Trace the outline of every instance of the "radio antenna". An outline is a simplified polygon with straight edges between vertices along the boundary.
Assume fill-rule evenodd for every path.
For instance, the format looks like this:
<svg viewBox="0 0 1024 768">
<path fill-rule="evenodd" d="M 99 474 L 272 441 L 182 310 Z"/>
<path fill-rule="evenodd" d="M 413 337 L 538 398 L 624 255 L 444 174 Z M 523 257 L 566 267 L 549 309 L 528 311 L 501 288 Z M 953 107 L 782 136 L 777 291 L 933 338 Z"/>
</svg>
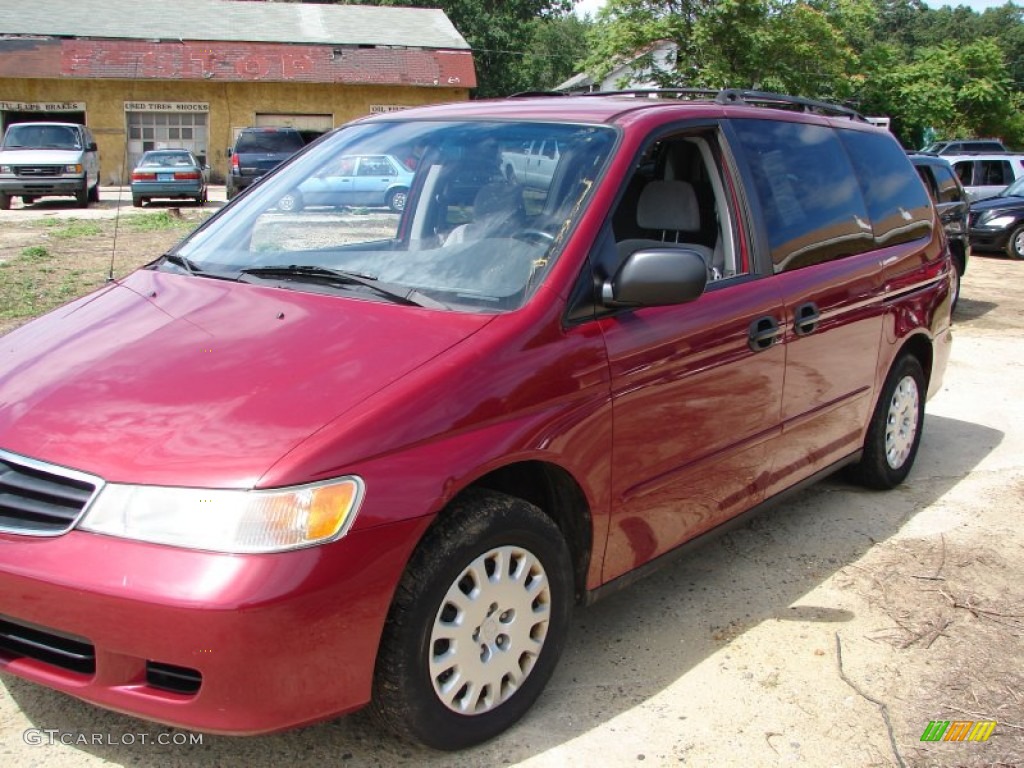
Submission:
<svg viewBox="0 0 1024 768">
<path fill-rule="evenodd" d="M 114 275 L 114 267 L 119 226 L 120 212 L 123 196 L 123 187 L 128 161 L 128 155 L 131 131 L 127 119 L 127 112 L 124 117 L 125 133 L 124 145 L 118 177 L 118 190 L 116 202 L 114 228 L 112 240 L 111 256 L 106 283 L 116 282 Z M 133 75 L 131 101 L 135 100 L 135 90 L 137 86 L 139 69 L 142 53 L 137 51 L 134 66 L 134 71 Z"/>
</svg>

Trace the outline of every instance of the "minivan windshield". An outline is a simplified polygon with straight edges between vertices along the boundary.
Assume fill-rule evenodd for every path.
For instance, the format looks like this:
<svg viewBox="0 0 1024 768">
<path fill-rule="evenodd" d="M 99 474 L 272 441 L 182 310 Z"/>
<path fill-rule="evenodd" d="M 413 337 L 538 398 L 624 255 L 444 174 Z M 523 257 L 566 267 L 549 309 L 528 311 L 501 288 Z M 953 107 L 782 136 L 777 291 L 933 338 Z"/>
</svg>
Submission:
<svg viewBox="0 0 1024 768">
<path fill-rule="evenodd" d="M 321 293 L 326 292 L 461 311 L 506 311 L 519 308 L 540 283 L 576 221 L 615 140 L 615 130 L 602 126 L 524 122 L 449 122 L 398 120 L 355 124 L 328 135 L 249 190 L 221 214 L 180 244 L 157 268 Z M 557 147 L 557 152 L 536 151 L 545 146 Z"/>
<path fill-rule="evenodd" d="M 21 125 L 15 124 L 8 128 L 4 143 L 4 148 L 45 148 L 68 149 L 81 149 L 78 132 L 71 127 L 58 125 Z"/>
</svg>

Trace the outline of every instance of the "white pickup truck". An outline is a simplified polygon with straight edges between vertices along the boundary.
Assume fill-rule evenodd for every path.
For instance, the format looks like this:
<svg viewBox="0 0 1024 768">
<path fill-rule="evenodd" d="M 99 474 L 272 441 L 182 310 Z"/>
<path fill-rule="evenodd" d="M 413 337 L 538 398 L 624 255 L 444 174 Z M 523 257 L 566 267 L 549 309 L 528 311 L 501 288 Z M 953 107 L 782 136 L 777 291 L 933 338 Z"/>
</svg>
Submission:
<svg viewBox="0 0 1024 768">
<path fill-rule="evenodd" d="M 502 171 L 509 182 L 522 184 L 523 186 L 546 189 L 550 184 L 561 155 L 560 142 L 553 140 L 528 141 L 501 153 Z"/>
<path fill-rule="evenodd" d="M 20 196 L 26 206 L 42 196 L 73 196 L 80 208 L 99 200 L 100 168 L 97 145 L 90 130 L 84 126 L 71 123 L 33 122 L 12 124 L 7 128 L 0 150 L 0 210 L 9 210 L 12 197 Z"/>
</svg>

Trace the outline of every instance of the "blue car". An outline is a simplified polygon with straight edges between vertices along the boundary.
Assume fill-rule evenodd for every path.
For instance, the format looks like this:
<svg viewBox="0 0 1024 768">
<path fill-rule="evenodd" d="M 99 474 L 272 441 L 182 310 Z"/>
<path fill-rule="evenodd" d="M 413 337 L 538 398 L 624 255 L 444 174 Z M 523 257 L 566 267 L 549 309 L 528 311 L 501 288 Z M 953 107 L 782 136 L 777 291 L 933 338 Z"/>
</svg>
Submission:
<svg viewBox="0 0 1024 768">
<path fill-rule="evenodd" d="M 341 158 L 338 162 L 307 179 L 280 199 L 277 206 L 279 210 L 289 212 L 299 211 L 308 206 L 386 206 L 394 211 L 402 211 L 415 173 L 397 158 L 391 155 L 349 155 Z"/>
<path fill-rule="evenodd" d="M 134 207 L 139 207 L 154 198 L 191 199 L 198 205 L 203 205 L 208 200 L 208 169 L 190 151 L 183 149 L 148 150 L 141 158 L 131 175 L 131 192 Z"/>
</svg>

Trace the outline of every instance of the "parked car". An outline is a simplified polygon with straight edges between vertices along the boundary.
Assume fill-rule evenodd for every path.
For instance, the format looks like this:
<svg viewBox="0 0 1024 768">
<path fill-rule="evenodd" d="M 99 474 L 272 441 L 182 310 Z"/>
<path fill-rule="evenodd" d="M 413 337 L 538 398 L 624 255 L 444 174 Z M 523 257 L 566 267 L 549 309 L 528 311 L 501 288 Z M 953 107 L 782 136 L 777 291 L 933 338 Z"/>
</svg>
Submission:
<svg viewBox="0 0 1024 768">
<path fill-rule="evenodd" d="M 27 122 L 8 125 L 0 150 L 0 210 L 9 210 L 12 196 L 21 196 L 25 205 L 33 204 L 39 197 L 58 196 L 73 196 L 79 207 L 87 207 L 90 202 L 98 202 L 100 190 L 100 165 L 98 148 L 90 129 L 85 126 L 71 123 L 45 122 Z"/>
<path fill-rule="evenodd" d="M 935 155 L 957 155 L 971 153 L 990 153 L 1007 152 L 1008 148 L 999 139 L 962 139 L 958 140 L 948 140 L 933 142 L 920 152 Z"/>
<path fill-rule="evenodd" d="M 550 184 L 551 178 L 560 160 L 560 149 L 556 141 L 527 142 L 501 152 L 502 162 L 506 178 L 513 183 L 518 182 L 526 186 L 546 188 Z"/>
<path fill-rule="evenodd" d="M 994 196 L 1018 179 L 1024 177 L 1024 155 L 1012 154 L 999 154 L 948 155 L 943 157 L 950 163 L 972 202 Z"/>
<path fill-rule="evenodd" d="M 978 251 L 1003 251 L 1011 258 L 1024 259 L 1024 177 L 1010 185 L 997 195 L 971 204 L 969 233 L 971 245 Z"/>
<path fill-rule="evenodd" d="M 892 488 L 908 477 L 921 441 L 926 397 L 939 390 L 950 351 L 950 310 L 955 272 L 933 205 L 896 139 L 845 109 L 792 97 L 728 91 L 710 99 L 589 96 L 452 103 L 368 117 L 321 139 L 238 198 L 151 265 L 0 337 L 0 456 L 5 494 L 0 520 L 0 663 L 6 672 L 125 713 L 200 731 L 254 735 L 329 718 L 367 706 L 390 728 L 441 749 L 457 749 L 489 739 L 515 723 L 541 694 L 566 643 L 573 609 L 608 594 L 803 485 L 841 469 L 870 488 Z M 344 157 L 396 155 L 412 142 L 424 148 L 403 211 L 351 209 L 280 214 L 279 200 Z M 508 183 L 489 148 L 550 141 L 559 146 L 559 166 L 544 188 Z"/>
<path fill-rule="evenodd" d="M 303 135 L 297 130 L 289 127 L 250 127 L 240 130 L 233 146 L 227 150 L 229 161 L 229 171 L 226 182 L 226 195 L 229 200 L 304 147 Z"/>
<path fill-rule="evenodd" d="M 962 277 L 966 270 L 971 249 L 968 234 L 968 218 L 970 206 L 966 191 L 948 162 L 941 157 L 917 154 L 911 156 L 911 160 L 919 174 L 935 205 L 946 233 L 952 253 L 956 274 L 952 304 L 954 311 L 959 297 Z"/>
<path fill-rule="evenodd" d="M 154 198 L 183 199 L 192 199 L 200 206 L 208 200 L 208 168 L 197 159 L 189 150 L 181 149 L 151 150 L 144 153 L 131 175 L 131 192 L 134 207 L 140 207 Z"/>
<path fill-rule="evenodd" d="M 306 179 L 295 189 L 288 192 L 279 200 L 278 207 L 284 211 L 300 211 L 306 206 L 385 206 L 394 211 L 402 211 L 415 174 L 393 155 L 345 155 L 338 162 Z"/>
</svg>

